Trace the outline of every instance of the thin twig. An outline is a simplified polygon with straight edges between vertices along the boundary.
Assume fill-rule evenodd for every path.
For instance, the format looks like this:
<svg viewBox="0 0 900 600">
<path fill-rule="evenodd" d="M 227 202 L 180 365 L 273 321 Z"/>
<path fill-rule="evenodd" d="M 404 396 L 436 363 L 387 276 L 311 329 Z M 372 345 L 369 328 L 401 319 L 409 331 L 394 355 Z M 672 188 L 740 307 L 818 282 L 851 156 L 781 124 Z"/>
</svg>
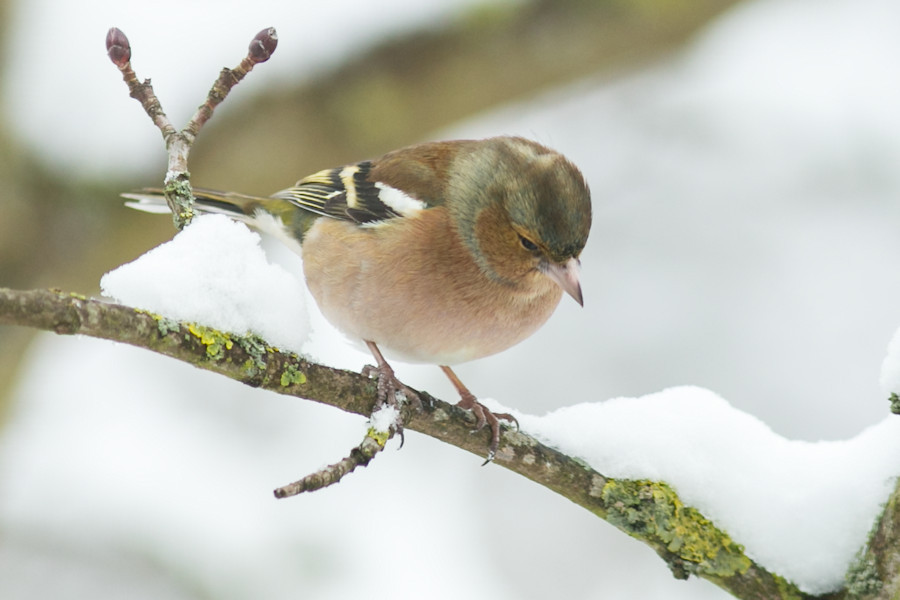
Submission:
<svg viewBox="0 0 900 600">
<path fill-rule="evenodd" d="M 187 137 L 192 142 L 201 128 L 212 115 L 215 109 L 225 98 L 234 86 L 242 80 L 253 68 L 257 64 L 268 60 L 276 48 L 278 39 L 276 30 L 270 27 L 259 32 L 252 40 L 247 54 L 235 69 L 222 68 L 218 78 L 214 83 L 209 92 L 206 101 L 200 105 L 191 119 L 181 133 Z"/>
<path fill-rule="evenodd" d="M 132 97 L 139 101 L 147 114 L 162 133 L 167 149 L 168 163 L 164 184 L 165 196 L 176 228 L 181 229 L 191 221 L 194 215 L 193 206 L 194 202 L 187 163 L 190 150 L 201 128 L 211 117 L 215 109 L 225 98 L 234 86 L 241 81 L 254 66 L 269 59 L 277 46 L 277 34 L 274 28 L 268 28 L 261 31 L 251 41 L 247 54 L 236 69 L 224 68 L 210 90 L 204 103 L 200 105 L 188 124 L 180 131 L 176 131 L 166 115 L 149 79 L 139 82 L 131 64 L 132 51 L 129 40 L 120 29 L 113 27 L 107 32 L 106 43 L 108 56 L 119 69 Z"/>
<path fill-rule="evenodd" d="M 339 482 L 346 475 L 350 473 L 360 466 L 367 466 L 374 456 L 384 449 L 389 434 L 370 429 L 360 445 L 352 449 L 349 455 L 340 461 L 325 467 L 297 481 L 275 489 L 274 494 L 276 498 L 285 498 L 303 493 L 317 490 Z"/>
<path fill-rule="evenodd" d="M 108 31 L 106 39 L 107 53 L 114 64 L 118 67 L 129 90 L 131 97 L 139 101 L 150 118 L 162 133 L 165 140 L 177 133 L 175 129 L 164 112 L 148 78 L 140 83 L 131 65 L 131 51 L 130 42 L 122 31 L 114 27 Z"/>
<path fill-rule="evenodd" d="M 369 418 L 369 428 L 361 444 L 351 450 L 348 456 L 337 463 L 327 466 L 295 482 L 274 490 L 275 498 L 285 498 L 309 491 L 314 491 L 338 482 L 345 476 L 360 466 L 366 467 L 374 456 L 384 448 L 388 440 L 398 434 L 402 437 L 400 447 L 403 447 L 403 412 L 399 405 L 376 404 Z"/>
</svg>

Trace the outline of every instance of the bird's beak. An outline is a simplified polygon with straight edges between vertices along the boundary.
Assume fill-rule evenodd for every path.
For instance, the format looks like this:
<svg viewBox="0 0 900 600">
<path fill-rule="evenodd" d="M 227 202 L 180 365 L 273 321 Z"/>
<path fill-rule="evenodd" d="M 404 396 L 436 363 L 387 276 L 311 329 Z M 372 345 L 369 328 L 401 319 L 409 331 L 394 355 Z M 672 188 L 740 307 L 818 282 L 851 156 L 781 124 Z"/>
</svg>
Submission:
<svg viewBox="0 0 900 600">
<path fill-rule="evenodd" d="M 548 261 L 541 261 L 540 270 L 557 284 L 583 307 L 583 297 L 579 279 L 580 269 L 580 261 L 574 257 L 561 264 Z"/>
</svg>

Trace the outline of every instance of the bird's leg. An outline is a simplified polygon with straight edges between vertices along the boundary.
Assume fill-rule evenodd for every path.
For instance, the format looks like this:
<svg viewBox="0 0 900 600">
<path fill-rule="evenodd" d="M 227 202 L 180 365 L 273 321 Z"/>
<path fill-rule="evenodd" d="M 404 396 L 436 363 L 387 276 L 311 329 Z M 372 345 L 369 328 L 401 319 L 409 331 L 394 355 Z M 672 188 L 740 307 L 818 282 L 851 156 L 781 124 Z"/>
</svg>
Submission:
<svg viewBox="0 0 900 600">
<path fill-rule="evenodd" d="M 374 342 L 366 340 L 366 344 L 376 360 L 377 366 L 368 365 L 363 368 L 362 374 L 369 377 L 377 375 L 377 389 L 378 406 L 387 405 L 399 409 L 400 402 L 397 397 L 398 391 L 406 401 L 411 402 L 417 407 L 421 408 L 421 399 L 417 393 L 397 379 L 393 371 Z M 398 421 L 395 431 L 401 435 L 401 448 L 404 440 L 402 423 Z"/>
<path fill-rule="evenodd" d="M 491 462 L 495 456 L 499 446 L 500 434 L 499 418 L 515 424 L 518 430 L 518 423 L 513 415 L 506 413 L 495 413 L 479 402 L 476 398 L 461 381 L 449 366 L 441 365 L 440 367 L 452 383 L 460 395 L 461 399 L 457 404 L 458 407 L 472 411 L 476 418 L 476 432 L 486 425 L 490 426 L 491 434 L 491 441 L 487 458 L 483 464 Z"/>
</svg>

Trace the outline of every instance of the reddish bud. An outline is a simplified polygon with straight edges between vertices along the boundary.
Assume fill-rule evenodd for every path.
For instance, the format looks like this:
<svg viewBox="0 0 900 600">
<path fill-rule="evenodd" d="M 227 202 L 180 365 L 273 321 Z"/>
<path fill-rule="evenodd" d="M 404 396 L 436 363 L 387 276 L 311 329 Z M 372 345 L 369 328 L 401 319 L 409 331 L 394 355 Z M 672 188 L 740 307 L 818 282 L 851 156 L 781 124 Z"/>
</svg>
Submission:
<svg viewBox="0 0 900 600">
<path fill-rule="evenodd" d="M 278 40 L 275 28 L 271 27 L 259 32 L 253 39 L 249 47 L 249 56 L 254 63 L 260 63 L 268 60 L 276 49 Z"/>
<path fill-rule="evenodd" d="M 130 44 L 124 33 L 116 27 L 109 28 L 106 38 L 106 45 L 108 56 L 116 66 L 121 68 L 130 62 L 131 54 Z"/>
</svg>

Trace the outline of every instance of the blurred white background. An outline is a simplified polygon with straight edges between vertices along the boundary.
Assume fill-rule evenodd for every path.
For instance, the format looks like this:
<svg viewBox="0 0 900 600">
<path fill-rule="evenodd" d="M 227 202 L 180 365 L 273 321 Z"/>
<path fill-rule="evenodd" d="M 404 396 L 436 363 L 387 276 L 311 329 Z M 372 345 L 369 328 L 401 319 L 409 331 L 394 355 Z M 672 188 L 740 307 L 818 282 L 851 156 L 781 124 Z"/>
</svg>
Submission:
<svg viewBox="0 0 900 600">
<path fill-rule="evenodd" d="M 457 369 L 473 392 L 537 414 L 571 403 L 645 394 L 682 383 L 708 387 L 790 439 L 845 439 L 886 417 L 888 406 L 877 385 L 885 345 L 900 322 L 900 111 L 900 4 L 887 0 L 755 0 L 740 5 L 714 22 L 677 55 L 616 79 L 592 78 L 459 124 L 432 137 L 523 134 L 562 151 L 584 170 L 594 195 L 594 227 L 583 258 L 584 310 L 568 300 L 535 337 L 504 353 Z M 334 488 L 286 501 L 272 500 L 270 490 L 344 455 L 364 431 L 364 420 L 308 403 L 252 390 L 148 353 L 93 340 L 47 336 L 33 345 L 16 391 L 14 413 L 0 436 L 0 598 L 341 598 L 384 595 L 400 598 L 712 598 L 726 595 L 704 581 L 676 582 L 656 555 L 575 505 L 496 466 L 480 468 L 478 459 L 410 432 L 402 452 L 387 452 Z M 21 4 L 8 42 L 15 50 L 34 29 L 52 33 L 53 42 L 6 66 L 3 107 L 19 133 L 61 168 L 93 171 L 137 169 L 162 158 L 158 138 L 102 53 L 106 28 L 116 24 L 131 37 L 138 76 L 151 78 L 175 122 L 185 120 L 219 67 L 237 61 L 255 31 L 274 24 L 281 38 L 276 56 L 241 84 L 232 99 L 304 75 L 385 34 L 445 18 L 465 2 L 389 3 L 375 16 L 349 1 L 297 7 L 259 1 L 239 17 L 171 22 L 169 14 L 209 15 L 209 2 L 75 5 L 40 0 Z M 326 362 L 357 369 L 367 359 L 324 332 L 312 350 Z M 448 400 L 453 392 L 435 368 L 398 365 L 399 377 Z M 52 98 L 55 82 L 39 75 L 51 67 L 91 82 L 71 90 L 64 114 Z M 127 151 L 103 142 L 114 134 L 127 140 Z M 289 266 L 292 257 L 273 245 L 271 256 Z"/>
</svg>

